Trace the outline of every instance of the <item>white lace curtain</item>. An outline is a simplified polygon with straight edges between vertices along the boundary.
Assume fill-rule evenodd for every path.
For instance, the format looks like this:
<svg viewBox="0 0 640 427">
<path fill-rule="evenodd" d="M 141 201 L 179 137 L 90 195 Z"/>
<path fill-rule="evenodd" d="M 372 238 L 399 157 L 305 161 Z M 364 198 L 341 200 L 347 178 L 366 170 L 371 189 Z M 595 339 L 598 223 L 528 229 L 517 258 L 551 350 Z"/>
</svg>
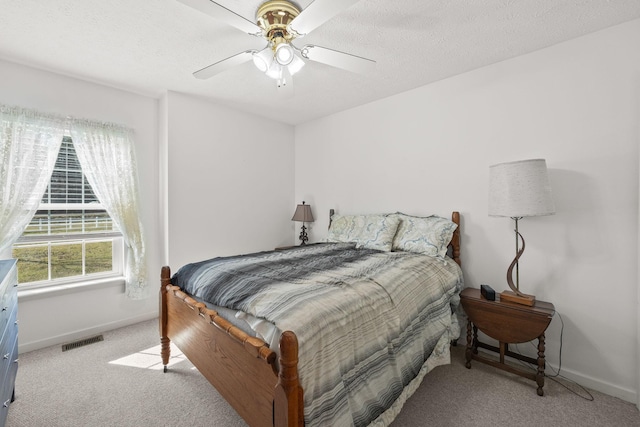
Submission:
<svg viewBox="0 0 640 427">
<path fill-rule="evenodd" d="M 65 118 L 45 115 L 34 111 L 15 107 L 0 105 L 0 256 L 10 257 L 10 248 L 21 235 L 36 211 L 49 182 L 61 143 L 65 126 Z"/>
<path fill-rule="evenodd" d="M 144 298 L 147 282 L 145 249 L 142 226 L 139 219 L 138 198 L 139 200 L 136 158 L 130 131 L 126 128 L 115 125 L 91 122 L 84 120 L 72 120 L 70 126 L 71 135 L 78 159 L 86 176 L 96 195 L 119 228 L 128 248 L 125 266 L 126 286 L 126 295 L 134 299 Z"/>
<path fill-rule="evenodd" d="M 142 225 L 139 219 L 137 168 L 131 133 L 128 129 L 114 125 L 47 115 L 35 111 L 0 105 L 0 255 L 4 255 L 21 235 L 35 213 L 51 176 L 62 140 L 65 129 L 70 129 L 72 139 L 81 166 L 96 195 L 120 230 L 128 248 L 125 267 L 126 295 L 137 300 L 146 296 L 147 275 Z"/>
</svg>

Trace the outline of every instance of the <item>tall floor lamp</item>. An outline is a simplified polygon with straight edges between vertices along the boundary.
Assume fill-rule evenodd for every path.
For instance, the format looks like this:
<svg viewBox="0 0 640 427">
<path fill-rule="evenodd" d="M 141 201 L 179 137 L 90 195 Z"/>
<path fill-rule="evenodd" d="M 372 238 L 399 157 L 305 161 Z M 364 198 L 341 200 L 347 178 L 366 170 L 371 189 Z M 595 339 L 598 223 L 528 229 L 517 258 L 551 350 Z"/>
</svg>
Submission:
<svg viewBox="0 0 640 427">
<path fill-rule="evenodd" d="M 525 242 L 518 230 L 518 221 L 525 217 L 551 215 L 555 213 L 555 207 L 552 197 L 545 159 L 532 159 L 498 164 L 490 166 L 489 199 L 489 216 L 511 217 L 515 222 L 515 233 L 516 255 L 507 271 L 507 282 L 512 291 L 505 291 L 501 293 L 501 300 L 532 306 L 535 302 L 535 297 L 521 292 L 519 288 L 519 274 L 518 261 L 525 249 Z M 515 268 L 515 284 L 513 280 L 513 272 Z M 520 249 L 520 239 L 523 245 Z"/>
<path fill-rule="evenodd" d="M 292 221 L 302 222 L 301 232 L 299 238 L 301 241 L 301 245 L 305 245 L 308 240 L 305 224 L 307 222 L 313 222 L 314 220 L 311 209 L 310 205 L 306 205 L 303 200 L 302 204 L 298 204 L 293 216 Z"/>
</svg>

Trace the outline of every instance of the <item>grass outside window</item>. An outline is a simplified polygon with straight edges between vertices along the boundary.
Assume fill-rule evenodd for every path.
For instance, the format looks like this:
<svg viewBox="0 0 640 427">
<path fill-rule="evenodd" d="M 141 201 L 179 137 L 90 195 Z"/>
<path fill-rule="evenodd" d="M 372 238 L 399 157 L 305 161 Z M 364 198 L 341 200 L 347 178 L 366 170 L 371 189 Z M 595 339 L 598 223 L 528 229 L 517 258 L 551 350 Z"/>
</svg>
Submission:
<svg viewBox="0 0 640 427">
<path fill-rule="evenodd" d="M 61 243 L 54 243 L 48 242 L 19 245 L 15 245 L 13 251 L 13 257 L 18 259 L 19 283 L 28 283 L 59 279 L 74 276 L 83 276 L 98 273 L 108 273 L 113 271 L 113 241 L 70 241 Z M 51 261 L 49 266 L 49 251 L 51 251 Z M 84 261 L 82 255 L 83 251 L 84 244 Z M 83 272 L 83 263 L 85 267 Z M 51 270 L 51 276 L 48 275 Z"/>
</svg>

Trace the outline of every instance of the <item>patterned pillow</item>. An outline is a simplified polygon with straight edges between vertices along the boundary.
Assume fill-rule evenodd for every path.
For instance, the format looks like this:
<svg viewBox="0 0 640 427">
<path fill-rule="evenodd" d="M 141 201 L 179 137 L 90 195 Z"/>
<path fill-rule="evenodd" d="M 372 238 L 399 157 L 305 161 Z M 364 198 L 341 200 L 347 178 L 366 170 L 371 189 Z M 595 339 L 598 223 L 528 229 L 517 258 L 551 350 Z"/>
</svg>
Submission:
<svg viewBox="0 0 640 427">
<path fill-rule="evenodd" d="M 357 248 L 363 248 L 374 249 L 384 251 L 391 251 L 392 247 L 392 243 L 400 222 L 400 218 L 396 216 L 380 215 L 345 215 L 333 214 L 332 220 L 327 239 L 328 242 L 355 242 Z"/>
<path fill-rule="evenodd" d="M 448 219 L 433 215 L 426 217 L 418 217 L 407 215 L 399 212 L 390 216 L 398 217 L 400 221 L 396 235 L 393 239 L 392 251 L 404 251 L 420 253 L 435 257 L 442 258 L 446 255 L 448 245 L 458 225 Z"/>
</svg>

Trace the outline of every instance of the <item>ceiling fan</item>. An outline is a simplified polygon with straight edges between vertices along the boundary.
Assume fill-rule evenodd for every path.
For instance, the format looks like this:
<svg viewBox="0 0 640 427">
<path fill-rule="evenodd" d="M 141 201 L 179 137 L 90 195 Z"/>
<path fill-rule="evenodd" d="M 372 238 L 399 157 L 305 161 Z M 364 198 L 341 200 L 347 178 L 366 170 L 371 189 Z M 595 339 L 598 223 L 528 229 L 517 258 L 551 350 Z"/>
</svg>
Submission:
<svg viewBox="0 0 640 427">
<path fill-rule="evenodd" d="M 305 60 L 315 61 L 353 72 L 364 73 L 375 68 L 375 61 L 354 55 L 310 44 L 300 47 L 294 46 L 293 41 L 301 38 L 359 0 L 315 0 L 308 7 L 301 11 L 296 5 L 286 0 L 270 0 L 260 5 L 256 13 L 256 23 L 250 21 L 212 0 L 177 0 L 182 3 L 229 24 L 250 35 L 264 39 L 268 44 L 261 50 L 247 50 L 212 64 L 193 73 L 196 78 L 207 79 L 230 68 L 252 60 L 255 66 L 269 77 L 275 79 L 279 88 L 292 85 L 292 78 L 305 64 Z"/>
</svg>

